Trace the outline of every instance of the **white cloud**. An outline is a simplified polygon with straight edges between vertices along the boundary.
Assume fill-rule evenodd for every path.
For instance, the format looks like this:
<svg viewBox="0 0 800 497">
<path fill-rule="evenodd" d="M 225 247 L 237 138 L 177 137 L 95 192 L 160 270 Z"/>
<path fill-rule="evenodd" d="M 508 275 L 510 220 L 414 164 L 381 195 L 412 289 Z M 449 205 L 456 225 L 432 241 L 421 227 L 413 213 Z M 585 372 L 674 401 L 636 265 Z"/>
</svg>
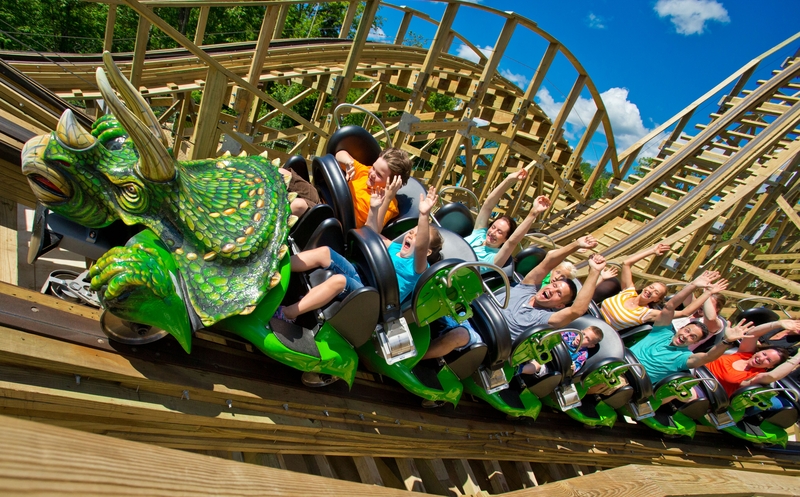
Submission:
<svg viewBox="0 0 800 497">
<path fill-rule="evenodd" d="M 592 13 L 589 13 L 588 18 L 588 24 L 590 28 L 601 29 L 605 29 L 605 21 L 601 17 L 596 15 Z"/>
<path fill-rule="evenodd" d="M 679 34 L 689 35 L 703 33 L 706 21 L 715 21 L 725 23 L 730 22 L 727 10 L 717 0 L 658 0 L 654 8 L 660 18 L 669 17 Z"/>
<path fill-rule="evenodd" d="M 514 73 L 507 69 L 501 69 L 500 72 L 501 76 L 502 76 L 514 83 L 518 86 L 523 89 L 527 88 L 527 86 L 530 80 L 525 75 Z"/>
<path fill-rule="evenodd" d="M 373 26 L 370 30 L 368 36 L 368 41 L 378 42 L 382 42 L 387 40 L 387 36 L 382 28 Z"/>
<path fill-rule="evenodd" d="M 600 94 L 611 122 L 617 150 L 621 151 L 626 149 L 650 131 L 643 123 L 638 107 L 628 100 L 628 90 L 624 88 L 612 88 Z M 565 137 L 569 140 L 577 137 L 593 118 L 596 108 L 594 101 L 590 99 L 579 97 L 567 118 L 565 126 Z M 551 119 L 555 119 L 564 103 L 555 101 L 547 89 L 543 87 L 537 95 L 537 102 L 542 109 Z M 603 134 L 604 129 L 600 125 L 598 132 Z"/>
<path fill-rule="evenodd" d="M 480 58 L 478 54 L 474 52 L 472 48 L 462 43 L 458 48 L 456 55 L 460 57 L 475 63 L 479 62 Z M 477 47 L 487 58 L 490 57 L 493 51 L 493 47 L 489 46 L 481 47 L 478 45 Z"/>
</svg>

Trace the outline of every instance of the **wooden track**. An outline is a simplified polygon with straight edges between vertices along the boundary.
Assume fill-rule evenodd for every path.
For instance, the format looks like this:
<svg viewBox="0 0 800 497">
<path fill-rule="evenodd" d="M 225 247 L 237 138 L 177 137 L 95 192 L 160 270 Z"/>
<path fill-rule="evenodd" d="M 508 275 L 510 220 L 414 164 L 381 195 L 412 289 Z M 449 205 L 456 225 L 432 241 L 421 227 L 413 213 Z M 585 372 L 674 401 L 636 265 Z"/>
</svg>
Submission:
<svg viewBox="0 0 800 497">
<path fill-rule="evenodd" d="M 335 125 L 330 111 L 356 89 L 358 104 L 379 115 L 393 135 L 389 139 L 366 119 L 378 139 L 409 151 L 418 167 L 414 175 L 438 188 L 453 183 L 473 189 L 482 201 L 504 174 L 536 160 L 532 176 L 503 197 L 496 211 L 522 217 L 537 194 L 549 195 L 554 205 L 536 226 L 562 244 L 581 234 L 594 233 L 607 257 L 620 258 L 667 237 L 682 262 L 676 270 L 663 265 L 667 257 L 642 261 L 635 270 L 636 278 L 684 282 L 704 268 L 720 269 L 732 282 L 728 294 L 737 299 L 749 294 L 776 297 L 793 312 L 800 312 L 800 213 L 800 155 L 800 60 L 790 56 L 767 80 L 751 81 L 758 64 L 778 50 L 797 47 L 799 34 L 750 62 L 625 152 L 617 153 L 611 124 L 593 81 L 569 50 L 529 19 L 478 4 L 450 0 L 440 21 L 412 9 L 368 0 L 354 39 L 346 38 L 357 2 L 352 2 L 340 37 L 318 40 L 277 40 L 290 0 L 155 0 L 106 2 L 130 7 L 141 15 L 143 30 L 134 52 L 113 55 L 118 64 L 153 105 L 182 160 L 215 156 L 226 150 L 281 157 L 322 154 Z M 200 334 L 196 351 L 188 357 L 167 341 L 137 350 L 108 344 L 95 328 L 97 313 L 4 285 L 0 291 L 5 306 L 0 313 L 1 412 L 12 415 L 122 438 L 358 481 L 425 490 L 434 493 L 476 493 L 476 488 L 498 493 L 629 463 L 722 468 L 800 475 L 796 455 L 750 452 L 716 432 L 700 431 L 693 444 L 664 441 L 642 426 L 626 425 L 624 433 L 580 431 L 562 415 L 544 413 L 538 423 L 510 423 L 483 405 L 466 399 L 457 411 L 423 412 L 412 397 L 364 372 L 351 393 L 335 385 L 322 395 L 301 388 L 294 373 L 269 361 L 234 339 L 213 333 Z M 31 206 L 36 202 L 19 170 L 19 152 L 26 139 L 52 130 L 64 109 L 70 106 L 88 123 L 100 112 L 94 74 L 100 55 L 7 54 L 0 73 L 0 201 Z M 261 33 L 251 42 L 219 46 L 203 46 L 203 27 L 192 42 L 164 23 L 150 8 L 188 6 L 202 10 L 242 4 L 267 6 Z M 538 70 L 525 89 L 499 75 L 498 65 L 511 39 L 532 34 L 541 39 L 544 52 L 530 55 Z M 493 53 L 487 57 L 466 36 L 451 29 L 462 9 L 476 9 L 503 22 Z M 567 64 L 575 73 L 574 83 L 558 116 L 547 116 L 534 100 L 553 64 Z M 402 12 L 404 18 L 392 44 L 367 43 L 368 30 L 379 6 Z M 579 97 L 589 97 L 598 109 L 572 147 L 564 137 L 566 119 Z M 412 18 L 437 25 L 435 40 L 426 48 L 401 46 Z M 146 37 L 150 24 L 180 42 L 180 49 L 146 52 Z M 666 138 L 652 164 L 630 176 L 645 142 L 663 133 Z M 585 181 L 578 170 L 588 146 L 600 141 L 606 145 L 592 176 Z M 277 102 L 263 91 L 264 85 L 300 85 L 305 89 L 287 102 Z M 475 63 L 447 54 L 454 39 L 475 50 L 479 60 Z M 588 195 L 606 168 L 613 176 L 605 197 L 592 199 Z M 717 102 L 707 121 L 692 135 L 687 126 L 710 101 Z M 436 112 L 430 105 L 435 95 L 446 95 L 460 102 L 453 110 Z M 300 117 L 292 108 L 305 101 L 315 102 L 311 118 Z M 275 116 L 291 117 L 295 125 L 279 129 L 266 125 Z M 195 103 L 192 92 L 202 94 L 202 104 Z M 105 44 L 114 36 L 111 22 Z"/>
</svg>

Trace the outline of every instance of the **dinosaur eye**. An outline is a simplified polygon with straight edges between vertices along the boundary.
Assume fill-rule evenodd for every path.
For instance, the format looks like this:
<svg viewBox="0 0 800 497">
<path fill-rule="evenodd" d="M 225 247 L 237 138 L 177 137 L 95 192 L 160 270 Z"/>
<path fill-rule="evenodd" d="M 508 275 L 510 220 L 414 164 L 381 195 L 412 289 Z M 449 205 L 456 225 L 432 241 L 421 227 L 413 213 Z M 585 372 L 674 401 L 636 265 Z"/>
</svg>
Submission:
<svg viewBox="0 0 800 497">
<path fill-rule="evenodd" d="M 139 213 L 143 212 L 147 207 L 148 203 L 145 196 L 144 196 L 140 186 L 134 183 L 127 183 L 123 185 L 120 185 L 120 192 L 118 196 L 119 202 L 122 207 L 130 212 Z"/>
<path fill-rule="evenodd" d="M 114 139 L 109 141 L 108 141 L 103 144 L 107 150 L 114 151 L 122 149 L 123 145 L 125 142 L 125 137 L 118 137 Z"/>
<path fill-rule="evenodd" d="M 133 196 L 138 195 L 138 191 L 136 186 L 132 184 L 129 184 L 124 187 L 126 194 Z"/>
</svg>

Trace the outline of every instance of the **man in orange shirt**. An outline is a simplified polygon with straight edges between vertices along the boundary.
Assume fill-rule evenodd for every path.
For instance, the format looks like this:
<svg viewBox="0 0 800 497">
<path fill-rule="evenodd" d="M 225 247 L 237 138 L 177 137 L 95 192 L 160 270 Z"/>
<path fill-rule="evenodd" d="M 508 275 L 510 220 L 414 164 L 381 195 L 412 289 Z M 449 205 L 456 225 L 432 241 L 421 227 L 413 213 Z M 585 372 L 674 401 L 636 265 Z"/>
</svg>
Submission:
<svg viewBox="0 0 800 497">
<path fill-rule="evenodd" d="M 364 227 L 370 208 L 370 197 L 373 191 L 386 188 L 389 195 L 393 196 L 401 186 L 406 184 L 411 173 L 412 165 L 407 153 L 397 148 L 386 148 L 372 166 L 362 164 L 354 159 L 347 151 L 342 150 L 336 153 L 336 158 L 345 171 L 354 205 L 357 227 Z M 392 198 L 384 215 L 384 223 L 395 217 L 399 214 L 397 200 Z"/>
</svg>

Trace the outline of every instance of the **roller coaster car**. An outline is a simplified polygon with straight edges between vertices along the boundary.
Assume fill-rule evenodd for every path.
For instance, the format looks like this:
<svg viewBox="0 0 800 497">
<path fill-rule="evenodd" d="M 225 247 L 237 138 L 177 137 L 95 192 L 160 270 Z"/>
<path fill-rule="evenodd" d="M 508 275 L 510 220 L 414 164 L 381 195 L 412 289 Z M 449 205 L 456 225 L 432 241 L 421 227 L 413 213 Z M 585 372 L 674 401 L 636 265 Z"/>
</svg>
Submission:
<svg viewBox="0 0 800 497">
<path fill-rule="evenodd" d="M 313 158 L 312 167 L 315 185 L 323 201 L 332 206 L 336 217 L 341 222 L 344 233 L 356 228 L 355 214 L 351 193 L 343 172 L 335 157 L 336 151 L 345 150 L 362 164 L 371 165 L 379 158 L 381 151 L 379 144 L 368 131 L 358 126 L 350 125 L 336 130 L 329 140 L 327 149 L 328 155 Z M 424 195 L 427 191 L 423 184 L 414 178 L 409 178 L 408 182 L 398 192 L 396 198 L 398 205 L 399 214 L 385 225 L 382 233 L 388 238 L 393 238 L 416 226 L 419 214 L 418 206 L 420 193 Z"/>
<path fill-rule="evenodd" d="M 561 382 L 550 396 L 543 399 L 545 404 L 565 412 L 571 417 L 589 427 L 612 426 L 616 420 L 617 414 L 615 410 L 633 402 L 637 406 L 647 398 L 649 382 L 642 378 L 643 368 L 627 350 L 616 332 L 603 320 L 587 314 L 573 321 L 563 331 L 581 330 L 589 326 L 596 326 L 603 330 L 604 338 L 597 346 L 589 350 L 590 356 L 577 373 L 571 373 L 572 360 L 568 351 L 555 357 L 554 369 L 566 371 Z M 611 394 L 586 396 L 587 390 L 598 385 L 605 385 L 610 388 L 616 388 Z M 623 386 L 622 377 L 628 379 L 628 384 Z"/>
<path fill-rule="evenodd" d="M 785 378 L 772 385 L 753 385 L 737 389 L 729 399 L 721 387 L 714 389 L 705 384 L 701 384 L 709 401 L 710 407 L 708 414 L 699 420 L 705 424 L 755 444 L 764 445 L 778 445 L 785 447 L 788 440 L 786 429 L 798 421 L 800 393 L 800 385 L 790 378 Z M 707 368 L 701 367 L 695 370 L 696 377 L 716 382 L 713 376 Z"/>
<path fill-rule="evenodd" d="M 753 322 L 755 326 L 766 323 L 778 321 L 782 319 L 780 315 L 773 310 L 762 306 L 741 310 L 733 315 L 732 323 L 738 322 L 743 319 Z M 790 335 L 776 340 L 773 337 L 784 330 L 781 329 L 768 332 L 759 338 L 759 342 L 771 347 L 792 348 L 797 346 L 800 341 L 800 335 Z M 773 299 L 757 297 L 758 298 L 745 299 L 737 303 L 737 308 L 744 301 L 756 299 L 770 301 Z M 778 303 L 779 308 L 786 316 L 786 318 L 792 319 Z"/>
<path fill-rule="evenodd" d="M 473 215 L 469 208 L 464 204 L 460 202 L 452 202 L 444 205 L 435 212 L 433 216 L 437 225 L 453 232 L 464 238 L 471 234 L 474 228 L 474 220 Z"/>
<path fill-rule="evenodd" d="M 486 350 L 481 346 L 472 347 L 449 358 L 451 362 L 442 364 L 436 360 L 421 361 L 430 344 L 430 323 L 447 315 L 462 322 L 473 314 L 469 304 L 484 292 L 479 275 L 456 259 L 446 259 L 431 266 L 420 276 L 410 297 L 404 302 L 400 302 L 396 272 L 381 237 L 368 228 L 362 228 L 348 233 L 347 241 L 352 261 L 362 275 L 364 283 L 377 288 L 380 298 L 378 325 L 371 342 L 365 343 L 358 348 L 358 353 L 369 369 L 398 381 L 404 388 L 428 401 L 457 403 L 461 396 L 463 388 L 455 371 L 466 371 L 480 363 Z"/>
</svg>

